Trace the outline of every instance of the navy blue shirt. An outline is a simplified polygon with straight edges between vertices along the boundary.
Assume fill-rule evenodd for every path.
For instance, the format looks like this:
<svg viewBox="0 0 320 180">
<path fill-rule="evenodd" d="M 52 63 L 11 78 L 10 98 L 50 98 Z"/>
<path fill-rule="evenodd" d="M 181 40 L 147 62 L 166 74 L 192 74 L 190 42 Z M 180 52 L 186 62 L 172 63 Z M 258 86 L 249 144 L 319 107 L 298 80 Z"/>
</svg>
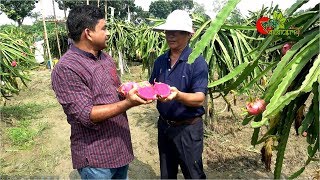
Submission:
<svg viewBox="0 0 320 180">
<path fill-rule="evenodd" d="M 187 63 L 188 58 L 192 51 L 192 50 L 188 45 L 183 51 L 175 65 L 171 69 L 170 60 L 170 50 L 158 57 L 155 62 L 152 74 L 150 78 L 149 82 L 153 84 L 155 80 L 157 82 L 162 82 L 172 86 L 176 87 L 179 91 L 189 93 L 202 92 L 205 94 L 207 93 L 208 77 L 208 66 L 204 58 L 200 56 L 196 59 L 194 63 L 190 64 Z M 205 111 L 203 107 L 190 107 L 185 105 L 177 101 L 173 100 L 168 102 L 163 102 L 157 101 L 157 108 L 159 112 L 162 117 L 169 120 L 173 120 L 177 121 L 192 118 L 203 115 Z"/>
</svg>

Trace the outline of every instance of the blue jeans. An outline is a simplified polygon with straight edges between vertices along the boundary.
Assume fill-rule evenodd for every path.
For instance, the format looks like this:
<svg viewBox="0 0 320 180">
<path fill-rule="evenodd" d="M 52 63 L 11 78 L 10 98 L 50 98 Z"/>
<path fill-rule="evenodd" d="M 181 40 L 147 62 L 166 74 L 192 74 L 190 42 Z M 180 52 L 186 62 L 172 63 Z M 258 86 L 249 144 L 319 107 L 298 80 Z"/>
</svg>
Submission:
<svg viewBox="0 0 320 180">
<path fill-rule="evenodd" d="M 86 167 L 79 169 L 78 170 L 79 173 L 81 177 L 81 179 L 128 179 L 128 169 L 129 165 L 127 165 L 122 167 L 116 168 L 100 168 Z"/>
</svg>

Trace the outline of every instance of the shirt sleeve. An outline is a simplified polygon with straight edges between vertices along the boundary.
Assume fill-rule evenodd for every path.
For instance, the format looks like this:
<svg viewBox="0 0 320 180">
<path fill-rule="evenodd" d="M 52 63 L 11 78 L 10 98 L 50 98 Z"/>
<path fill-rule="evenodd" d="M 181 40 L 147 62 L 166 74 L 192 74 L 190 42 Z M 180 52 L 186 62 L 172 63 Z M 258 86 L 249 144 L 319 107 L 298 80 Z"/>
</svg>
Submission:
<svg viewBox="0 0 320 180">
<path fill-rule="evenodd" d="M 68 67 L 62 66 L 56 66 L 52 73 L 52 87 L 54 91 L 59 102 L 62 106 L 66 115 L 67 115 L 69 121 L 73 123 L 80 123 L 89 128 L 98 130 L 99 126 L 90 120 L 90 114 L 93 107 L 92 95 L 89 87 L 85 84 L 85 80 L 82 79 L 78 74 Z"/>
<path fill-rule="evenodd" d="M 208 66 L 205 60 L 202 56 L 201 56 L 197 58 L 193 65 L 193 71 L 192 75 L 191 86 L 192 92 L 202 92 L 205 94 L 207 94 L 208 78 Z"/>
</svg>

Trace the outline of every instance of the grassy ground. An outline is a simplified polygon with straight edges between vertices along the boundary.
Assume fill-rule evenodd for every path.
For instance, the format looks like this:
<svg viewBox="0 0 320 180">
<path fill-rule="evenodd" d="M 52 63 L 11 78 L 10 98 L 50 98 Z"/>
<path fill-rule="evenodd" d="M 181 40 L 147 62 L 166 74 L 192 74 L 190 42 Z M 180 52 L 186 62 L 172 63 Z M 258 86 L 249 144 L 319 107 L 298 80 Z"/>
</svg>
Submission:
<svg viewBox="0 0 320 180">
<path fill-rule="evenodd" d="M 70 153 L 70 127 L 60 105 L 56 100 L 50 84 L 50 70 L 43 69 L 32 72 L 31 80 L 28 84 L 28 88 L 23 88 L 20 94 L 11 98 L 5 106 L 1 106 L 0 136 L 1 140 L 0 159 L 0 175 L 17 176 L 58 176 L 62 179 L 74 179 L 79 177 L 76 171 L 72 169 Z M 219 98 L 214 100 L 216 115 L 211 124 L 207 127 L 204 154 L 204 164 L 207 177 L 211 179 L 223 179 L 227 178 L 238 179 L 258 179 L 273 178 L 272 172 L 267 172 L 260 160 L 260 146 L 254 147 L 250 145 L 251 136 L 253 131 L 249 126 L 242 126 L 240 115 L 247 97 L 238 97 L 238 106 L 232 107 L 239 120 L 234 120 L 232 114 L 226 110 L 224 101 Z M 130 179 L 159 179 L 159 165 L 157 145 L 157 133 L 156 124 L 158 114 L 154 103 L 133 108 L 127 111 L 129 120 L 135 159 L 130 165 L 129 174 Z M 296 135 L 292 128 L 283 166 L 283 178 L 288 176 L 302 167 L 307 158 L 306 141 L 304 137 Z M 123 76 L 123 82 L 134 80 L 139 81 L 146 80 L 146 73 L 141 73 L 141 66 L 130 67 L 131 73 Z M 318 163 L 312 162 L 299 179 L 319 177 L 320 169 Z M 271 169 L 274 169 L 275 155 L 274 153 Z M 179 178 L 183 178 L 180 172 Z"/>
</svg>

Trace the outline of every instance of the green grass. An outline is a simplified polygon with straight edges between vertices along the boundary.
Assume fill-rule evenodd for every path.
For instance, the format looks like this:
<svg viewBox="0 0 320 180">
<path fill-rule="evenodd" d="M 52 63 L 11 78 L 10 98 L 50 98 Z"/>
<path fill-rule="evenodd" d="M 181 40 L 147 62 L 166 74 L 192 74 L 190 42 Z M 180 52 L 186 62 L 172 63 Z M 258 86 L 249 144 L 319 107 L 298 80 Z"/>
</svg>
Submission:
<svg viewBox="0 0 320 180">
<path fill-rule="evenodd" d="M 48 122 L 39 122 L 39 114 L 44 110 L 53 106 L 49 104 L 44 105 L 33 103 L 28 104 L 14 105 L 1 107 L 0 112 L 1 110 L 1 119 L 5 122 L 11 122 L 12 124 L 11 126 L 7 126 L 4 130 L 7 137 L 10 141 L 11 144 L 19 149 L 25 149 L 29 147 L 34 143 L 34 139 L 37 135 L 41 134 L 44 130 L 49 128 Z"/>
<path fill-rule="evenodd" d="M 43 110 L 44 106 L 39 104 L 33 103 L 27 103 L 29 104 L 14 105 L 8 106 L 4 106 L 0 107 L 1 117 L 3 119 L 13 118 L 17 120 L 26 119 L 32 119 L 36 118 L 39 113 Z"/>
<path fill-rule="evenodd" d="M 127 72 L 120 77 L 121 78 L 121 82 L 127 82 L 132 81 L 136 82 L 147 81 L 149 80 L 147 72 L 147 70 L 144 71 L 146 72 L 142 72 L 141 70 L 142 66 L 140 65 L 138 66 L 131 66 L 130 69 L 131 70 L 130 73 Z"/>
<path fill-rule="evenodd" d="M 33 139 L 37 133 L 37 131 L 33 129 L 30 129 L 29 126 L 20 126 L 16 127 L 12 127 L 7 129 L 6 133 L 11 141 L 13 145 L 23 147 L 23 149 L 30 146 L 33 142 Z"/>
</svg>

